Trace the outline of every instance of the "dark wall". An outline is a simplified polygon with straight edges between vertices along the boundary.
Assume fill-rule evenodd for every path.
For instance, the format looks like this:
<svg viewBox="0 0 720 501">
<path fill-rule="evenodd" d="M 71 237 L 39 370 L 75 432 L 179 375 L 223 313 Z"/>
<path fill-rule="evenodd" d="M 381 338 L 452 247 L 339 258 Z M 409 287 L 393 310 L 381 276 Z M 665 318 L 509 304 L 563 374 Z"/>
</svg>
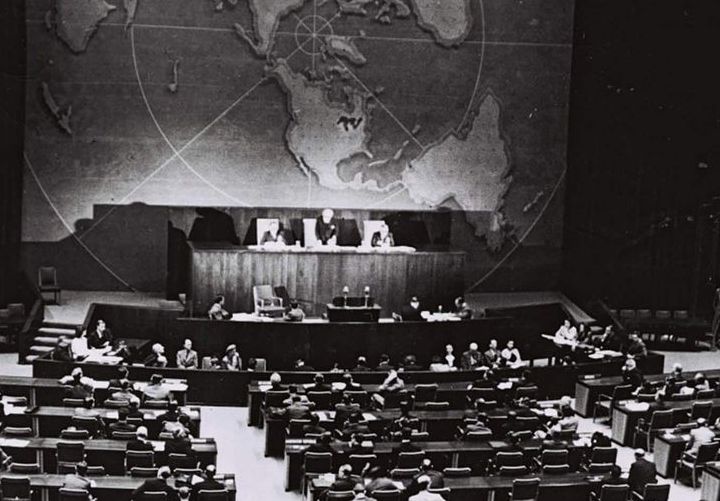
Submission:
<svg viewBox="0 0 720 501">
<path fill-rule="evenodd" d="M 606 297 L 614 306 L 703 309 L 709 294 L 708 280 L 717 268 L 717 256 L 707 255 L 714 224 L 703 205 L 720 193 L 720 78 L 717 55 L 720 50 L 720 5 L 717 1 L 587 0 L 577 4 L 571 95 L 570 129 L 564 246 L 564 289 L 574 297 Z"/>
<path fill-rule="evenodd" d="M 0 45 L 2 52 L 0 59 L 0 225 L 0 307 L 11 301 L 19 299 L 15 295 L 18 282 L 19 248 L 21 224 L 23 144 L 24 105 L 25 85 L 24 79 L 26 63 L 25 36 L 24 26 L 25 12 L 23 0 L 7 0 L 0 3 Z"/>
</svg>

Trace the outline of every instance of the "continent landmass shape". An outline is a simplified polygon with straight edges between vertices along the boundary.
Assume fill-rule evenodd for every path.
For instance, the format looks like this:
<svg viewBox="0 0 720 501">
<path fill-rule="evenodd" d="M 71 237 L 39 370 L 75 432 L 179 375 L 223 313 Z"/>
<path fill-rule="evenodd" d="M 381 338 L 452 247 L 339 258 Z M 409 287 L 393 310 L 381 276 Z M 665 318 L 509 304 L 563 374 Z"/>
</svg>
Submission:
<svg viewBox="0 0 720 501">
<path fill-rule="evenodd" d="M 56 101 L 50 90 L 48 84 L 45 82 L 41 82 L 41 89 L 44 101 L 47 107 L 55 119 L 59 127 L 69 135 L 73 134 L 70 124 L 70 120 L 72 113 L 72 106 L 68 106 L 68 108 L 63 111 Z"/>
<path fill-rule="evenodd" d="M 304 5 L 305 0 L 248 0 L 253 19 L 253 29 L 254 33 L 250 34 L 241 24 L 235 22 L 234 27 L 237 34 L 248 43 L 257 55 L 262 56 L 268 55 L 274 43 L 275 34 L 280 22 L 283 17 L 291 12 L 300 8 Z"/>
<path fill-rule="evenodd" d="M 123 6 L 126 14 L 125 29 L 126 30 L 131 26 L 134 21 L 136 15 L 138 4 L 138 0 L 123 0 Z"/>
<path fill-rule="evenodd" d="M 55 0 L 55 16 L 56 34 L 74 53 L 81 53 L 85 51 L 91 38 L 100 24 L 116 7 L 102 0 Z"/>
<path fill-rule="evenodd" d="M 364 64 L 368 61 L 353 41 L 351 37 L 347 36 L 333 35 L 327 35 L 324 40 L 324 46 L 326 51 L 333 56 L 343 57 L 347 59 L 352 63 L 359 66 Z"/>
<path fill-rule="evenodd" d="M 268 70 L 268 74 L 277 80 L 287 95 L 287 105 L 291 119 L 285 134 L 287 147 L 296 159 L 299 167 L 305 174 L 315 173 L 320 185 L 331 189 L 362 188 L 358 180 L 347 182 L 338 177 L 338 166 L 344 160 L 357 155 L 372 157 L 367 145 L 369 134 L 369 114 L 366 109 L 367 96 L 359 92 L 352 94 L 350 105 L 343 105 L 331 102 L 326 96 L 327 84 L 322 81 L 310 81 L 303 74 L 293 72 L 284 59 L 279 59 L 276 65 Z"/>
<path fill-rule="evenodd" d="M 500 119 L 500 103 L 490 92 L 482 101 L 466 137 L 459 137 L 454 131 L 427 148 L 416 158 L 402 174 L 402 180 L 411 198 L 418 203 L 436 206 L 451 198 L 464 210 L 470 213 L 479 212 L 498 214 L 502 207 L 505 195 L 512 181 L 509 171 L 509 159 L 505 149 L 505 143 L 501 136 Z M 476 227 L 476 236 L 484 236 L 490 228 Z"/>
<path fill-rule="evenodd" d="M 470 0 L 411 0 L 417 17 L 418 25 L 432 34 L 438 44 L 447 47 L 455 46 L 462 43 L 470 32 L 473 22 Z"/>
</svg>

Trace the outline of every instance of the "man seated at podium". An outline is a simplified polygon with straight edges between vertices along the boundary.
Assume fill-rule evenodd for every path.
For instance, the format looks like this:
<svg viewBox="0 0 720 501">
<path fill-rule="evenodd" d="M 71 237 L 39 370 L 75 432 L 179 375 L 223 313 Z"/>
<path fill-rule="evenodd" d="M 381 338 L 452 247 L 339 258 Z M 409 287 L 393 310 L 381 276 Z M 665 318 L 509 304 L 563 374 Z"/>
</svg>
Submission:
<svg viewBox="0 0 720 501">
<path fill-rule="evenodd" d="M 229 312 L 224 309 L 225 299 L 223 295 L 218 295 L 213 301 L 212 305 L 208 312 L 208 317 L 212 320 L 226 320 L 231 318 L 232 316 Z"/>
<path fill-rule="evenodd" d="M 400 316 L 403 321 L 422 321 L 424 320 L 421 314 L 421 308 L 419 300 L 417 296 L 412 296 L 410 300 L 409 304 L 402 306 L 400 312 Z"/>
<path fill-rule="evenodd" d="M 321 216 L 316 219 L 315 232 L 317 240 L 323 245 L 328 245 L 332 246 L 337 245 L 337 239 L 338 225 L 337 221 L 334 217 L 334 211 L 331 209 L 324 209 Z"/>
<path fill-rule="evenodd" d="M 263 234 L 259 243 L 259 244 L 263 246 L 267 245 L 274 246 L 282 246 L 286 245 L 285 238 L 281 232 L 279 224 L 277 220 L 273 220 L 268 223 L 268 228 Z"/>
<path fill-rule="evenodd" d="M 371 246 L 376 247 L 385 248 L 392 247 L 395 245 L 393 236 L 389 229 L 388 225 L 383 222 L 378 231 L 374 232 L 371 239 Z"/>
</svg>

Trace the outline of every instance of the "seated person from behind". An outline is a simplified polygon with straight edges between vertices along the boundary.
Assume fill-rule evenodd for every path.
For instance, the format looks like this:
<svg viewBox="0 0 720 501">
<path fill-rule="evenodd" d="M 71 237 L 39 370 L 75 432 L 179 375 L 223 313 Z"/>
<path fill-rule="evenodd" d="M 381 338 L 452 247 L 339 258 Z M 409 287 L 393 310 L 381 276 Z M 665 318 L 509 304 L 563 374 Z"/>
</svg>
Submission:
<svg viewBox="0 0 720 501">
<path fill-rule="evenodd" d="M 320 427 L 319 420 L 319 416 L 315 414 L 311 414 L 309 418 L 310 422 L 309 424 L 303 426 L 303 435 L 312 434 L 317 435 L 321 435 L 327 432 L 327 430 L 321 426 Z"/>
<path fill-rule="evenodd" d="M 300 395 L 295 394 L 290 397 L 291 402 L 287 409 L 287 413 L 288 419 L 292 420 L 309 419 L 310 414 L 311 416 L 312 403 L 308 402 L 304 402 Z"/>
<path fill-rule="evenodd" d="M 374 232 L 371 238 L 371 247 L 379 247 L 383 248 L 392 247 L 395 245 L 393 236 L 389 229 L 388 225 L 386 223 L 382 223 L 379 228 L 379 231 Z"/>
<path fill-rule="evenodd" d="M 127 367 L 123 365 L 123 366 L 118 367 L 117 372 L 117 376 L 109 380 L 108 385 L 109 388 L 120 388 L 122 380 L 129 379 L 129 371 Z"/>
<path fill-rule="evenodd" d="M 195 454 L 192 448 L 191 442 L 184 430 L 180 428 L 175 428 L 172 432 L 172 438 L 165 441 L 165 452 L 168 454 L 172 453 L 192 456 Z"/>
<path fill-rule="evenodd" d="M 403 321 L 424 321 L 424 320 L 421 314 L 421 305 L 417 296 L 412 296 L 408 304 L 401 307 L 399 318 Z"/>
<path fill-rule="evenodd" d="M 167 501 L 177 501 L 178 499 L 177 491 L 168 485 L 168 481 L 171 477 L 172 473 L 168 466 L 161 466 L 158 470 L 156 478 L 147 479 L 137 488 L 132 492 L 131 499 L 135 500 L 139 499 L 141 494 L 148 492 L 165 492 Z"/>
<path fill-rule="evenodd" d="M 130 382 L 126 379 L 120 381 L 120 391 L 117 391 L 111 394 L 111 398 L 112 400 L 128 402 L 128 403 L 134 401 L 138 403 L 141 401 L 132 391 Z"/>
<path fill-rule="evenodd" d="M 63 488 L 90 491 L 91 488 L 95 486 L 95 483 L 87 477 L 88 464 L 84 461 L 82 461 L 75 464 L 75 473 L 70 474 L 66 474 L 63 480 Z M 94 500 L 96 498 L 90 497 Z"/>
<path fill-rule="evenodd" d="M 645 458 L 645 450 L 640 448 L 635 450 L 635 462 L 632 463 L 630 468 L 627 483 L 629 484 L 631 491 L 642 493 L 648 483 L 657 483 L 656 472 L 656 467 L 654 463 L 649 461 Z"/>
<path fill-rule="evenodd" d="M 198 369 L 198 353 L 192 349 L 192 341 L 189 339 L 185 339 L 183 344 L 183 348 L 179 350 L 176 354 L 176 366 L 179 368 L 194 369 Z"/>
<path fill-rule="evenodd" d="M 129 440 L 126 445 L 126 450 L 133 451 L 153 451 L 154 449 L 153 444 L 148 441 L 148 429 L 144 426 L 139 426 L 136 431 L 136 439 Z"/>
<path fill-rule="evenodd" d="M 397 372 L 392 368 L 383 382 L 378 389 L 381 392 L 396 392 L 400 390 L 404 387 L 404 381 L 399 377 Z"/>
<path fill-rule="evenodd" d="M 128 407 L 128 418 L 139 419 L 144 418 L 144 414 L 139 408 L 139 403 L 134 401 L 130 401 Z"/>
<path fill-rule="evenodd" d="M 90 378 L 84 376 L 81 368 L 77 367 L 72 370 L 71 375 L 63 377 L 59 381 L 61 384 L 69 386 L 66 396 L 67 398 L 82 399 L 89 399 L 93 398 L 95 382 Z"/>
<path fill-rule="evenodd" d="M 424 370 L 424 367 L 418 364 L 415 354 L 407 354 L 404 359 L 402 366 L 403 370 L 408 371 L 420 371 Z"/>
<path fill-rule="evenodd" d="M 50 359 L 52 360 L 66 362 L 71 362 L 74 360 L 73 356 L 71 352 L 71 343 L 68 339 L 64 337 L 59 337 L 56 345 L 50 353 Z"/>
<path fill-rule="evenodd" d="M 321 435 L 317 440 L 315 444 L 311 444 L 306 450 L 307 452 L 320 453 L 324 453 L 329 452 L 334 453 L 334 450 L 331 445 L 332 443 L 332 435 L 329 431 Z"/>
<path fill-rule="evenodd" d="M 357 360 L 356 365 L 352 370 L 354 372 L 367 372 L 373 370 L 367 365 L 367 360 L 365 356 L 358 356 Z"/>
<path fill-rule="evenodd" d="M 143 365 L 147 367 L 158 367 L 162 368 L 167 366 L 167 358 L 165 355 L 165 350 L 163 345 L 159 343 L 154 343 L 152 346 L 152 350 L 151 354 L 146 357 L 143 361 Z"/>
<path fill-rule="evenodd" d="M 432 485 L 432 479 L 428 475 L 422 474 L 416 480 L 417 485 L 420 490 L 418 493 L 409 497 L 407 501 L 444 501 L 445 498 L 439 494 L 429 490 L 434 487 Z"/>
<path fill-rule="evenodd" d="M 501 358 L 505 365 L 512 367 L 517 367 L 523 364 L 520 354 L 519 350 L 515 346 L 513 340 L 508 340 L 506 347 L 501 352 Z"/>
<path fill-rule="evenodd" d="M 454 309 L 453 311 L 454 315 L 462 320 L 467 320 L 472 319 L 473 311 L 469 307 L 467 303 L 461 295 L 454 300 Z"/>
<path fill-rule="evenodd" d="M 622 470 L 620 466 L 615 464 L 616 465 L 612 465 L 610 472 L 606 474 L 603 478 L 600 483 L 600 487 L 603 485 L 620 485 L 627 484 L 627 479 L 621 478 Z"/>
<path fill-rule="evenodd" d="M 416 444 L 411 441 L 412 437 L 412 429 L 407 427 L 402 429 L 401 434 L 401 438 L 400 442 L 397 446 L 393 447 L 391 455 L 396 461 L 399 453 L 404 452 L 416 452 L 422 450 L 422 448 Z"/>
<path fill-rule="evenodd" d="M 295 322 L 299 322 L 303 321 L 305 317 L 305 313 L 300 307 L 298 301 L 292 301 L 290 304 L 290 309 L 285 313 L 284 318 L 286 321 Z"/>
<path fill-rule="evenodd" d="M 369 480 L 365 487 L 365 491 L 371 498 L 375 491 L 393 490 L 397 488 L 391 477 L 390 479 L 386 468 L 382 466 L 372 466 L 366 475 L 366 481 Z"/>
<path fill-rule="evenodd" d="M 418 492 L 422 490 L 421 481 L 422 476 L 427 476 L 430 481 L 429 487 L 435 489 L 444 488 L 444 477 L 443 473 L 435 469 L 430 458 L 424 458 L 420 467 L 420 472 L 416 474 L 408 487 L 408 493 Z"/>
<path fill-rule="evenodd" d="M 237 348 L 235 344 L 230 344 L 226 349 L 225 354 L 221 360 L 222 368 L 225 370 L 239 371 L 242 367 L 242 362 L 240 356 L 237 352 Z"/>
<path fill-rule="evenodd" d="M 337 426 L 342 426 L 349 417 L 352 414 L 360 412 L 360 405 L 352 402 L 351 395 L 343 394 L 341 402 L 335 405 L 335 422 Z"/>
<path fill-rule="evenodd" d="M 337 245 L 338 222 L 334 217 L 334 211 L 331 209 L 324 209 L 321 216 L 316 219 L 315 232 L 316 239 L 323 245 L 333 246 Z"/>
<path fill-rule="evenodd" d="M 327 384 L 324 377 L 322 373 L 316 373 L 313 379 L 313 384 L 307 387 L 305 391 L 323 392 L 327 392 L 332 391 L 331 385 Z"/>
<path fill-rule="evenodd" d="M 710 384 L 706 377 L 703 373 L 699 372 L 693 377 L 695 391 L 701 391 L 710 389 Z"/>
<path fill-rule="evenodd" d="M 363 391 L 364 389 L 361 384 L 355 382 L 351 373 L 347 372 L 348 373 L 343 374 L 342 380 L 345 385 L 344 391 Z"/>
<path fill-rule="evenodd" d="M 316 370 L 311 366 L 306 364 L 303 358 L 298 358 L 293 364 L 293 369 L 291 370 L 298 371 L 309 372 L 313 372 Z"/>
<path fill-rule="evenodd" d="M 104 348 L 112 345 L 113 338 L 109 328 L 106 327 L 104 320 L 98 320 L 95 329 L 87 335 L 88 346 L 91 348 L 98 349 Z"/>
<path fill-rule="evenodd" d="M 127 408 L 119 408 L 118 411 L 118 420 L 107 425 L 108 436 L 112 437 L 112 433 L 116 431 L 123 432 L 136 432 L 137 427 L 127 421 L 128 415 Z"/>
<path fill-rule="evenodd" d="M 219 482 L 215 479 L 216 475 L 216 466 L 212 464 L 208 464 L 205 468 L 204 473 L 204 480 L 192 485 L 194 499 L 196 500 L 201 490 L 209 490 L 213 491 L 218 490 L 225 490 L 225 485 Z"/>
<path fill-rule="evenodd" d="M 642 358 L 647 356 L 647 349 L 645 344 L 640 338 L 637 332 L 632 332 L 628 338 L 627 355 L 632 356 L 635 358 Z"/>
<path fill-rule="evenodd" d="M 698 427 L 689 431 L 690 437 L 688 444 L 687 454 L 694 456 L 696 455 L 701 445 L 715 441 L 715 434 L 708 426 L 706 418 L 699 418 L 697 421 Z"/>
<path fill-rule="evenodd" d="M 554 425 L 550 429 L 552 434 L 571 431 L 576 432 L 578 428 L 579 424 L 579 418 L 576 416 L 574 411 L 569 407 L 563 407 L 560 412 L 561 412 L 561 416 L 559 421 Z"/>
<path fill-rule="evenodd" d="M 352 474 L 352 467 L 348 464 L 343 464 L 339 469 L 335 480 L 330 486 L 329 490 L 334 491 L 352 491 L 358 483 L 362 483 L 362 478 Z"/>
<path fill-rule="evenodd" d="M 449 366 L 440 356 L 434 355 L 431 360 L 431 363 L 428 369 L 432 372 L 448 372 L 452 370 L 456 370 L 456 368 Z"/>
<path fill-rule="evenodd" d="M 279 225 L 278 221 L 272 220 L 269 224 L 267 230 L 263 234 L 259 243 L 260 245 L 265 246 L 283 246 L 287 244 Z"/>
<path fill-rule="evenodd" d="M 363 435 L 368 434 L 371 432 L 369 427 L 365 422 L 360 420 L 362 416 L 360 412 L 356 412 L 350 414 L 342 427 L 341 432 L 344 437 L 350 437 L 354 435 Z"/>
<path fill-rule="evenodd" d="M 147 384 L 142 391 L 143 400 L 168 400 L 169 402 L 173 400 L 172 393 L 167 385 L 165 385 L 162 375 L 158 374 L 152 374 L 150 383 Z"/>
<path fill-rule="evenodd" d="M 208 317 L 212 320 L 226 320 L 231 318 L 232 316 L 229 312 L 224 309 L 225 299 L 223 295 L 219 295 L 214 299 L 213 303 L 208 311 Z"/>
<path fill-rule="evenodd" d="M 270 386 L 269 390 L 274 391 L 284 391 L 289 390 L 287 386 L 282 384 L 282 376 L 276 372 L 270 375 Z"/>
<path fill-rule="evenodd" d="M 383 354 L 380 355 L 380 360 L 375 370 L 378 371 L 386 371 L 394 368 L 391 364 L 389 355 L 383 353 Z"/>
</svg>

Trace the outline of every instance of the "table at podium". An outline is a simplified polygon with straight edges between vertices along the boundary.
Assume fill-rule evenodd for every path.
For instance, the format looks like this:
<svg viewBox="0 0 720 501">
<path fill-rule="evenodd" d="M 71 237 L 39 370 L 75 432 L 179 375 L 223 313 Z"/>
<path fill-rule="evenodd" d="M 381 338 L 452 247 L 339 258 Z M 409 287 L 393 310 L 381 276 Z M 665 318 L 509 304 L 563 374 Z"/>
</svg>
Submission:
<svg viewBox="0 0 720 501">
<path fill-rule="evenodd" d="M 234 312 L 253 312 L 253 285 L 285 286 L 290 297 L 298 300 L 308 316 L 318 316 L 327 312 L 326 305 L 330 299 L 340 293 L 347 284 L 351 294 L 360 295 L 367 285 L 386 316 L 402 307 L 412 295 L 417 295 L 425 305 L 434 307 L 464 293 L 465 251 L 418 251 L 400 248 L 382 249 L 343 247 L 309 249 L 296 247 L 268 249 L 243 247 L 224 243 L 189 242 L 191 251 L 189 276 L 190 280 L 189 296 L 195 316 L 204 316 L 216 294 L 223 293 L 226 300 L 226 310 Z"/>
<path fill-rule="evenodd" d="M 382 309 L 380 305 L 376 304 L 373 297 L 350 297 L 346 298 L 340 297 L 335 297 L 332 303 L 326 304 L 327 310 L 327 317 L 330 322 L 378 322 Z"/>
</svg>

